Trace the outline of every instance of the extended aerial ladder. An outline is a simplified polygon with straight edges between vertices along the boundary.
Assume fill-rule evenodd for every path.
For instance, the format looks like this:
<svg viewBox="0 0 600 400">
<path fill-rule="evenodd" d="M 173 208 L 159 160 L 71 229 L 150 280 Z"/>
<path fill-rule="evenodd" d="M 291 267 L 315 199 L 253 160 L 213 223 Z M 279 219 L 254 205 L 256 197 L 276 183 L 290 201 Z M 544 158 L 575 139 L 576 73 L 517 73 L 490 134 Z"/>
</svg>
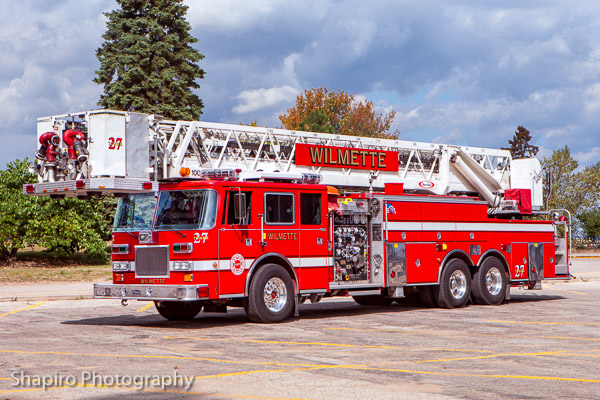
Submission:
<svg viewBox="0 0 600 400">
<path fill-rule="evenodd" d="M 385 184 L 403 182 L 405 192 L 420 192 L 440 195 L 475 194 L 486 200 L 494 212 L 513 212 L 516 207 L 514 200 L 504 200 L 504 191 L 515 188 L 529 190 L 534 211 L 542 207 L 541 167 L 537 159 L 512 160 L 510 152 L 505 150 L 361 137 L 194 121 L 170 121 L 157 115 L 107 110 L 97 110 L 39 118 L 38 123 L 39 149 L 36 153 L 37 161 L 29 166 L 39 175 L 39 183 L 23 188 L 27 194 L 39 195 L 87 197 L 100 194 L 157 190 L 159 181 L 178 179 L 199 179 L 205 169 L 238 170 L 241 179 L 293 179 L 307 173 L 321 175 L 321 183 L 345 190 L 381 190 Z"/>
</svg>

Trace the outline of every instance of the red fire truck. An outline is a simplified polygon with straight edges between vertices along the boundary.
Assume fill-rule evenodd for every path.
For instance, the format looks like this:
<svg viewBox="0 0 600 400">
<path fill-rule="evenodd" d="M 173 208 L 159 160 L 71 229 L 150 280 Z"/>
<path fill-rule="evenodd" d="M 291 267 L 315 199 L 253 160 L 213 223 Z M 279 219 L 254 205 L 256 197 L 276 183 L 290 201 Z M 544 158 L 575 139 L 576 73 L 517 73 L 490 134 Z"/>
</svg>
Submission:
<svg viewBox="0 0 600 400">
<path fill-rule="evenodd" d="M 39 118 L 38 125 L 39 148 L 31 168 L 39 174 L 39 183 L 24 186 L 24 192 L 32 195 L 92 197 L 111 193 L 120 198 L 114 222 L 112 251 L 113 283 L 94 285 L 94 298 L 154 301 L 159 314 L 170 320 L 193 319 L 200 311 L 225 312 L 228 307 L 243 307 L 251 321 L 278 322 L 298 314 L 298 305 L 308 300 L 315 303 L 328 296 L 351 296 L 362 305 L 386 305 L 407 295 L 417 295 L 425 305 L 452 308 L 465 306 L 469 300 L 477 304 L 497 305 L 510 298 L 510 287 L 541 289 L 541 279 L 569 279 L 570 215 L 564 210 L 542 211 L 542 169 L 537 159 L 512 159 L 509 152 L 502 150 L 346 136 L 201 122 L 169 121 L 155 115 L 102 110 Z"/>
</svg>

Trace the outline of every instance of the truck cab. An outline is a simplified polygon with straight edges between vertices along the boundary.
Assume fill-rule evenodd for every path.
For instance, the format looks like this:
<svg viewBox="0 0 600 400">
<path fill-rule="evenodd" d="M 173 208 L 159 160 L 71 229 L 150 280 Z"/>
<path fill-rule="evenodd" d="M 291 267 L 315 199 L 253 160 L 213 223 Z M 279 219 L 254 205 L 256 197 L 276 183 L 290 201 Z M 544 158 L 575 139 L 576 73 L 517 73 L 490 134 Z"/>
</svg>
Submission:
<svg viewBox="0 0 600 400">
<path fill-rule="evenodd" d="M 119 199 L 113 230 L 113 284 L 95 284 L 95 297 L 146 300 L 156 301 L 160 305 L 177 309 L 186 307 L 184 302 L 209 302 L 213 305 L 238 304 L 249 296 L 253 275 L 265 265 L 273 265 L 289 275 L 291 286 L 285 288 L 285 280 L 274 281 L 281 286 L 272 296 L 284 291 L 291 299 L 300 292 L 309 293 L 316 290 L 323 292 L 328 291 L 329 273 L 327 267 L 331 244 L 328 240 L 327 187 L 323 185 L 273 182 L 250 182 L 223 180 L 185 181 L 161 184 L 157 193 L 126 194 Z"/>
</svg>

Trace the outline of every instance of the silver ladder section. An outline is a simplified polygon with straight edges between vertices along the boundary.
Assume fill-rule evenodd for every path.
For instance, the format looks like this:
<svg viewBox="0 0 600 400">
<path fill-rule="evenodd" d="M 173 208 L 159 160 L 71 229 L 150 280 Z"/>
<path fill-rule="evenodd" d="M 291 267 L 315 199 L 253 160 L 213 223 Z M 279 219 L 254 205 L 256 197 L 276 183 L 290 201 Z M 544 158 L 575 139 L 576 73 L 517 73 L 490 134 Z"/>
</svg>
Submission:
<svg viewBox="0 0 600 400">
<path fill-rule="evenodd" d="M 404 183 L 405 189 L 441 194 L 473 192 L 474 188 L 453 166 L 452 157 L 456 158 L 456 153 L 470 156 L 469 164 L 476 164 L 480 174 L 484 174 L 500 189 L 510 188 L 510 151 L 397 140 L 380 139 L 308 132 L 203 122 L 169 121 L 154 117 L 149 125 L 153 135 L 158 138 L 156 152 L 160 157 L 159 179 L 178 178 L 181 167 L 205 169 L 209 168 L 242 169 L 241 178 L 250 177 L 258 172 L 269 173 L 317 173 L 323 176 L 322 183 L 338 187 L 372 188 L 383 188 L 385 183 Z M 352 148 L 394 151 L 399 153 L 399 169 L 395 171 L 380 171 L 343 168 L 333 168 L 298 165 L 294 164 L 295 147 L 296 143 Z"/>
</svg>

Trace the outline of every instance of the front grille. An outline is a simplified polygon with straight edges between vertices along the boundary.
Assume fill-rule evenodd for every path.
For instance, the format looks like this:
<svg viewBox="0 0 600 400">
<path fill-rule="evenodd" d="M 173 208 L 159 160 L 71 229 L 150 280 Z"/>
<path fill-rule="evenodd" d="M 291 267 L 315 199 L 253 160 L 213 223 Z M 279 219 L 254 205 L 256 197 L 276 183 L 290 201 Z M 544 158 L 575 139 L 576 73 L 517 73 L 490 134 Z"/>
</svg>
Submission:
<svg viewBox="0 0 600 400">
<path fill-rule="evenodd" d="M 145 247 L 136 247 L 135 262 L 136 276 L 141 277 L 167 277 L 169 273 L 169 268 L 168 247 L 164 246 L 156 247 L 151 246 L 149 247 L 143 246 Z"/>
</svg>

